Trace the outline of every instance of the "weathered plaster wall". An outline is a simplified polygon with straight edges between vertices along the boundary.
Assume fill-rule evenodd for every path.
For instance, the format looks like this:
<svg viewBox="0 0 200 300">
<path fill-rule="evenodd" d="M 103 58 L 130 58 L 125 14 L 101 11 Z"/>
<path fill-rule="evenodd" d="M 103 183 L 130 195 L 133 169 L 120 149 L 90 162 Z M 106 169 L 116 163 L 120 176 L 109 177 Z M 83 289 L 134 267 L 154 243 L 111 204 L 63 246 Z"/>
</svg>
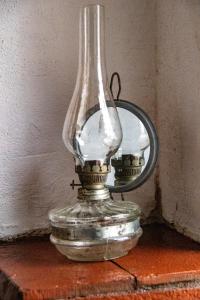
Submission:
<svg viewBox="0 0 200 300">
<path fill-rule="evenodd" d="M 0 146 L 0 238 L 4 238 L 40 228 L 48 228 L 47 214 L 49 210 L 57 205 L 62 205 L 77 193 L 70 190 L 69 184 L 74 176 L 74 164 L 71 156 L 64 147 L 61 138 L 62 127 L 67 109 L 74 87 L 76 77 L 78 50 L 78 24 L 79 10 L 82 5 L 95 1 L 75 0 L 40 0 L 12 1 L 0 1 Z M 133 100 L 147 111 L 154 120 L 155 114 L 155 91 L 154 87 L 155 71 L 155 1 L 142 0 L 105 0 L 100 2 L 106 6 L 106 25 L 108 69 L 110 74 L 116 70 L 120 72 L 122 81 L 122 98 Z M 128 194 L 124 197 L 137 201 L 142 207 L 146 217 L 154 206 L 154 182 L 153 177 L 144 186 L 137 191 Z"/>
<path fill-rule="evenodd" d="M 163 217 L 180 231 L 199 241 L 200 241 L 200 176 L 200 161 L 199 157 L 200 149 L 200 1 L 196 0 L 187 1 L 159 0 L 157 4 L 157 91 L 159 135 L 161 144 L 159 164 L 160 166 L 160 185 L 162 192 L 162 207 Z"/>
</svg>

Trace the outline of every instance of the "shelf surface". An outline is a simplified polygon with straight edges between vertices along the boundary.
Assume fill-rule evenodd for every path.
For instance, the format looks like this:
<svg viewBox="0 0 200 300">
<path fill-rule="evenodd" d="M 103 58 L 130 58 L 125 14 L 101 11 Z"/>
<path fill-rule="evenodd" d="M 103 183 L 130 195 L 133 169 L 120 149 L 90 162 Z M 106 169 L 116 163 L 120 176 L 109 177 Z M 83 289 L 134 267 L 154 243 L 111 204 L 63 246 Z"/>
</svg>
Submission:
<svg viewBox="0 0 200 300">
<path fill-rule="evenodd" d="M 162 299 L 200 299 L 200 245 L 170 229 L 163 225 L 155 224 L 144 227 L 144 233 L 137 247 L 130 252 L 127 256 L 112 261 L 93 263 L 79 263 L 70 261 L 60 254 L 49 241 L 47 237 L 43 238 L 28 239 L 0 245 L 0 299 L 4 300 L 15 300 L 22 299 L 29 300 L 78 299 L 78 297 L 93 300 L 100 299 L 104 300 L 109 299 L 155 300 Z"/>
</svg>

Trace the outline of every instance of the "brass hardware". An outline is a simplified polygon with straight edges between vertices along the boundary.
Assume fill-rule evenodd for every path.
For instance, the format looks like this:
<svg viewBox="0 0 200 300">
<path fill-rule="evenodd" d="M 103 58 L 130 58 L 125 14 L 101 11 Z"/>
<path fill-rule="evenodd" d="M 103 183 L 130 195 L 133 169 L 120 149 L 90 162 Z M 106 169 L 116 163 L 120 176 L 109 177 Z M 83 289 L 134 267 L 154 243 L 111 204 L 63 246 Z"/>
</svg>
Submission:
<svg viewBox="0 0 200 300">
<path fill-rule="evenodd" d="M 98 189 L 104 189 L 105 184 L 107 177 L 107 176 L 111 169 L 109 164 L 103 164 L 99 161 L 93 160 L 95 161 L 86 161 L 84 166 L 79 165 L 75 167 L 75 170 L 78 175 L 83 188 L 95 190 Z"/>
<path fill-rule="evenodd" d="M 123 155 L 119 158 L 115 158 L 111 160 L 111 163 L 112 165 L 115 169 L 115 178 L 116 178 L 115 183 L 116 187 L 118 185 L 123 185 L 134 180 L 141 174 L 142 168 L 145 164 L 144 158 L 140 156 L 128 155 Z"/>
<path fill-rule="evenodd" d="M 79 184 L 75 183 L 74 179 L 73 179 L 70 185 L 72 188 L 73 191 L 76 186 L 78 187 L 79 186 L 83 186 L 79 183 L 77 183 Z"/>
<path fill-rule="evenodd" d="M 90 189 L 80 188 L 78 191 L 78 199 L 86 201 L 90 201 L 103 200 L 110 199 L 110 193 L 108 189 L 109 188 L 97 189 Z"/>
</svg>

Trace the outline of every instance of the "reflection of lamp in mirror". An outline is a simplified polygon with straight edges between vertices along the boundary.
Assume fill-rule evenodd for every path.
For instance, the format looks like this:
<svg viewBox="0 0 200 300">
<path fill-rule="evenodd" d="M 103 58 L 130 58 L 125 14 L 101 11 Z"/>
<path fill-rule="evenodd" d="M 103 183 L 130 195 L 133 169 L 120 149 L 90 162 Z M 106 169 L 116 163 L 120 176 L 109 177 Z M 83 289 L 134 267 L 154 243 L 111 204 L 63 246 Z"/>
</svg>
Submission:
<svg viewBox="0 0 200 300">
<path fill-rule="evenodd" d="M 104 260 L 125 255 L 132 247 L 136 245 L 138 239 L 141 234 L 141 229 L 139 223 L 140 210 L 136 204 L 127 202 L 126 203 L 114 201 L 110 198 L 110 194 L 109 190 L 105 185 L 107 175 L 110 170 L 110 158 L 119 148 L 122 138 L 122 134 L 120 122 L 115 104 L 107 85 L 107 81 L 104 52 L 104 8 L 99 5 L 91 5 L 84 8 L 81 17 L 80 40 L 79 67 L 75 90 L 67 113 L 63 131 L 63 139 L 65 144 L 69 151 L 73 153 L 76 161 L 76 165 L 75 169 L 79 176 L 82 186 L 78 191 L 78 201 L 74 205 L 59 209 L 52 210 L 49 215 L 52 228 L 51 240 L 56 246 L 58 250 L 69 258 L 75 260 Z M 92 127 L 90 122 L 91 112 L 99 110 L 95 117 L 95 121 Z"/>
<path fill-rule="evenodd" d="M 118 110 L 122 127 L 123 133 L 123 139 L 119 149 L 116 154 L 112 157 L 111 163 L 115 170 L 115 186 L 124 185 L 136 179 L 141 173 L 148 159 L 149 153 L 149 147 L 150 143 L 148 134 L 146 129 L 140 119 L 127 110 L 119 108 Z"/>
</svg>

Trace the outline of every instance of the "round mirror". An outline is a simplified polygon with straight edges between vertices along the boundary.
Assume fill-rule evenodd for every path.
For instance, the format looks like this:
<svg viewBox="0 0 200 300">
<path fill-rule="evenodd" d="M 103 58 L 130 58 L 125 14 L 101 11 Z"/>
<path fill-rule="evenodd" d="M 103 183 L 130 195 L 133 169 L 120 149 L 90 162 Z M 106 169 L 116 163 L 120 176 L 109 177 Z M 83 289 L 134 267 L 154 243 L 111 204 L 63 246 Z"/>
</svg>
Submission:
<svg viewBox="0 0 200 300">
<path fill-rule="evenodd" d="M 130 102 L 123 100 L 115 100 L 115 102 L 118 112 L 122 128 L 123 136 L 121 144 L 117 152 L 112 156 L 110 161 L 111 167 L 111 171 L 108 176 L 106 184 L 110 191 L 111 192 L 126 192 L 137 188 L 145 182 L 151 174 L 155 166 L 158 154 L 158 138 L 154 127 L 149 117 L 142 109 Z M 81 131 L 81 136 L 85 134 L 89 138 L 94 141 L 93 133 L 95 128 L 100 122 L 96 121 L 101 118 L 101 114 L 99 108 L 95 107 L 89 111 L 87 120 Z M 90 148 L 90 156 L 95 153 L 93 147 Z M 84 154 L 84 146 L 79 151 Z M 112 110 L 112 107 L 108 108 Z"/>
</svg>

